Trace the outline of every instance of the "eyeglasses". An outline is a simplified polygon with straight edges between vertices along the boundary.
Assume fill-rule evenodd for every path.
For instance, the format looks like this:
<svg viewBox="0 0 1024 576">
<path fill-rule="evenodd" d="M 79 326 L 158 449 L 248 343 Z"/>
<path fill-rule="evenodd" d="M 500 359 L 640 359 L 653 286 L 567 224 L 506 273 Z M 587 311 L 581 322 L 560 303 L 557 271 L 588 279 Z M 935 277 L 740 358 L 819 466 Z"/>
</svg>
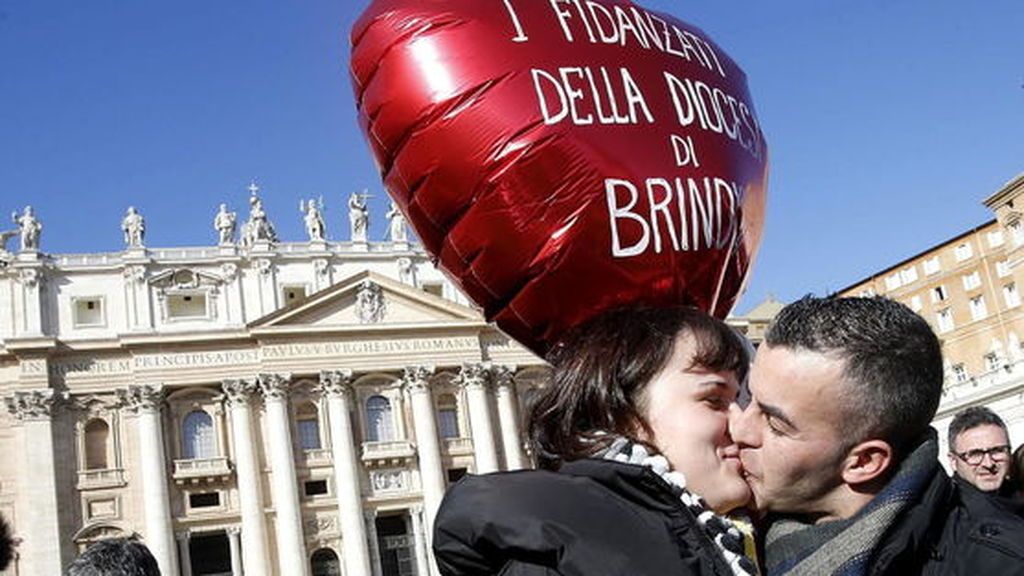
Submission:
<svg viewBox="0 0 1024 576">
<path fill-rule="evenodd" d="M 953 454 L 969 465 L 974 466 L 980 465 L 984 460 L 985 456 L 989 456 L 993 462 L 1002 462 L 1008 460 L 1010 453 L 1010 446 L 1006 445 L 1001 445 L 983 449 L 975 449 L 960 453 L 953 452 Z"/>
</svg>

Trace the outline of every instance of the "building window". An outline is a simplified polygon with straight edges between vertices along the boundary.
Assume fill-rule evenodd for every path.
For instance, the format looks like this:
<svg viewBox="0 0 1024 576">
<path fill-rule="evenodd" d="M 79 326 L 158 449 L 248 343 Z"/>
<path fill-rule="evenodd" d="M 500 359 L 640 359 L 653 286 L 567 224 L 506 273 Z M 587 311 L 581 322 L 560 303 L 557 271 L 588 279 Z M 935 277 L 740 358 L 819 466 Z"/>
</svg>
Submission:
<svg viewBox="0 0 1024 576">
<path fill-rule="evenodd" d="M 971 246 L 969 243 L 963 243 L 955 248 L 955 257 L 957 262 L 961 262 L 970 258 L 973 254 Z"/>
<path fill-rule="evenodd" d="M 985 364 L 987 371 L 994 371 L 998 370 L 1001 366 L 1000 358 L 998 354 L 994 352 L 990 352 L 986 354 L 985 353 L 984 358 Z"/>
<path fill-rule="evenodd" d="M 447 479 L 449 484 L 453 484 L 457 482 L 467 474 L 467 468 L 463 467 L 456 468 L 451 468 L 447 470 Z"/>
<path fill-rule="evenodd" d="M 328 548 L 322 548 L 315 551 L 311 558 L 311 572 L 312 576 L 342 576 L 340 561 L 336 553 L 332 550 Z"/>
<path fill-rule="evenodd" d="M 74 327 L 101 327 L 105 325 L 105 319 L 103 307 L 103 300 L 98 297 L 92 297 L 88 298 L 75 298 L 72 300 L 73 312 Z"/>
<path fill-rule="evenodd" d="M 109 425 L 102 419 L 97 418 L 89 421 L 84 427 L 85 441 L 85 468 L 89 470 L 109 469 L 108 450 L 110 431 Z"/>
<path fill-rule="evenodd" d="M 217 456 L 216 437 L 212 419 L 205 411 L 195 410 L 187 415 L 183 422 L 182 455 L 183 459 L 209 459 Z"/>
<path fill-rule="evenodd" d="M 872 288 L 868 287 L 861 291 L 858 295 L 860 297 L 868 298 L 873 297 L 877 294 L 875 292 Z"/>
<path fill-rule="evenodd" d="M 948 292 L 942 284 L 933 288 L 931 292 L 931 299 L 933 303 L 945 301 L 948 297 Z"/>
<path fill-rule="evenodd" d="M 953 315 L 950 308 L 946 308 L 937 312 L 938 332 L 943 333 L 948 332 L 954 329 Z"/>
<path fill-rule="evenodd" d="M 965 366 L 963 363 L 959 363 L 952 366 L 954 378 L 957 383 L 963 383 L 967 381 L 969 377 Z"/>
<path fill-rule="evenodd" d="M 914 295 L 910 300 L 910 308 L 916 312 L 920 312 L 923 307 L 921 297 L 918 295 Z"/>
<path fill-rule="evenodd" d="M 297 429 L 300 448 L 304 450 L 316 450 L 322 447 L 321 442 L 317 407 L 309 401 L 299 405 L 296 416 L 297 422 Z"/>
<path fill-rule="evenodd" d="M 306 297 L 307 293 L 307 288 L 303 285 L 294 285 L 292 286 L 284 286 L 282 289 L 284 304 L 289 305 Z"/>
<path fill-rule="evenodd" d="M 304 491 L 306 496 L 308 497 L 328 494 L 328 487 L 327 480 L 322 479 L 320 480 L 309 480 L 304 483 Z"/>
<path fill-rule="evenodd" d="M 200 508 L 218 507 L 220 504 L 220 496 L 219 492 L 206 492 L 202 493 L 194 493 L 189 495 L 189 507 L 193 509 Z"/>
<path fill-rule="evenodd" d="M 1004 236 L 1002 230 L 994 230 L 987 233 L 988 245 L 992 248 L 996 248 L 1004 244 Z"/>
<path fill-rule="evenodd" d="M 1008 227 L 1011 233 L 1011 237 L 1013 240 L 1015 246 L 1018 246 L 1024 243 L 1024 227 L 1022 227 L 1019 221 L 1011 224 Z"/>
<path fill-rule="evenodd" d="M 901 278 L 899 273 L 894 273 L 886 277 L 885 281 L 886 289 L 890 291 L 896 290 L 902 286 Z"/>
<path fill-rule="evenodd" d="M 912 266 L 905 269 L 900 272 L 900 277 L 904 285 L 912 283 L 918 279 L 918 275 L 917 271 L 916 266 Z"/>
<path fill-rule="evenodd" d="M 207 298 L 205 293 L 194 292 L 196 293 L 171 294 L 167 296 L 167 310 L 168 318 L 173 319 L 185 319 L 204 318 L 208 316 L 207 303 Z"/>
<path fill-rule="evenodd" d="M 450 394 L 443 394 L 438 397 L 438 427 L 441 438 L 456 438 L 460 437 L 458 418 L 457 404 L 454 395 Z"/>
<path fill-rule="evenodd" d="M 376 442 L 390 441 L 394 440 L 394 432 L 391 403 L 381 395 L 376 395 L 369 398 L 366 403 L 367 441 Z"/>
<path fill-rule="evenodd" d="M 1003 286 L 1003 294 L 1006 305 L 1009 309 L 1020 305 L 1020 298 L 1015 283 L 1011 283 Z"/>
<path fill-rule="evenodd" d="M 983 296 L 972 297 L 969 301 L 969 305 L 973 321 L 974 320 L 979 320 L 984 319 L 987 315 L 987 308 Z"/>
<path fill-rule="evenodd" d="M 981 282 L 980 275 L 977 270 L 971 273 L 971 274 L 963 276 L 962 279 L 963 285 L 965 290 L 971 290 L 977 288 L 981 286 Z"/>
<path fill-rule="evenodd" d="M 1004 260 L 996 263 L 996 268 L 997 276 L 1001 278 L 1009 276 L 1011 272 L 1008 262 Z"/>
<path fill-rule="evenodd" d="M 938 256 L 934 256 L 924 261 L 923 266 L 924 271 L 926 275 L 931 275 L 937 273 L 941 270 L 940 261 Z"/>
<path fill-rule="evenodd" d="M 443 284 L 439 282 L 424 282 L 422 285 L 422 289 L 426 292 L 439 297 L 443 297 Z"/>
</svg>

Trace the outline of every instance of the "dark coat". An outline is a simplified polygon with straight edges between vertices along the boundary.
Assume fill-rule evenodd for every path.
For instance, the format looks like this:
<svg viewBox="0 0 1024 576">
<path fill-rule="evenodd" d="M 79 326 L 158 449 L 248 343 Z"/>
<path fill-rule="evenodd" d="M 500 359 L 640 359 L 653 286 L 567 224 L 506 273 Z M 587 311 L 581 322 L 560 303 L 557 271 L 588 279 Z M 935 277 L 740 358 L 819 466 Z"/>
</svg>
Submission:
<svg viewBox="0 0 1024 576">
<path fill-rule="evenodd" d="M 436 516 L 433 546 L 438 565 L 445 576 L 459 576 L 497 574 L 504 576 L 643 576 L 728 575 L 732 573 L 714 544 L 699 527 L 693 513 L 675 496 L 665 481 L 645 467 L 589 458 L 565 464 L 559 472 L 525 471 L 465 477 L 449 490 Z"/>
<path fill-rule="evenodd" d="M 952 480 L 939 469 L 920 500 L 905 513 L 890 530 L 876 549 L 871 571 L 871 575 L 998 575 L 1003 576 L 1024 575 L 1024 520 L 1008 511 L 966 482 Z"/>
</svg>

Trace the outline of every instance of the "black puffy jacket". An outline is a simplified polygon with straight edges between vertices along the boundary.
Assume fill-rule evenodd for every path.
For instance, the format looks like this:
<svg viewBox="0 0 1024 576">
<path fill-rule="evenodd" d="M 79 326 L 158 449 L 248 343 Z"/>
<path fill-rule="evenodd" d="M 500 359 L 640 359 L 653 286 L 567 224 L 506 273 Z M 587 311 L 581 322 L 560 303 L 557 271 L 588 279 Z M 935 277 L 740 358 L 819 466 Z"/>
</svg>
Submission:
<svg viewBox="0 0 1024 576">
<path fill-rule="evenodd" d="M 870 575 L 903 575 L 1024 576 L 1024 520 L 1010 512 L 966 482 L 949 478 L 940 469 L 918 502 L 905 512 L 876 548 Z"/>
<path fill-rule="evenodd" d="M 498 574 L 505 576 L 644 576 L 731 575 L 729 568 L 715 546 L 697 524 L 695 516 L 675 497 L 663 479 L 644 467 L 604 460 L 586 459 L 565 464 L 559 472 L 524 471 L 465 477 L 449 490 L 436 516 L 433 546 L 438 565 L 445 576 L 460 576 Z"/>
</svg>

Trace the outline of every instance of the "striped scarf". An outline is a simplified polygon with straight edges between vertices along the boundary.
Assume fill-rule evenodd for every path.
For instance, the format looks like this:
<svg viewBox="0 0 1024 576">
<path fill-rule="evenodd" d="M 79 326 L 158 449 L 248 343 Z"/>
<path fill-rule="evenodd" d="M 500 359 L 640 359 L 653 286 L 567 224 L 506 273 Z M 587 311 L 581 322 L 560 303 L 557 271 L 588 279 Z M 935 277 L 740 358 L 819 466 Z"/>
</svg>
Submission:
<svg viewBox="0 0 1024 576">
<path fill-rule="evenodd" d="M 651 455 L 644 446 L 619 436 L 606 449 L 594 456 L 604 459 L 643 466 L 651 470 L 667 482 L 682 502 L 695 516 L 700 527 L 716 546 L 735 576 L 752 576 L 758 573 L 755 563 L 745 555 L 745 536 L 750 537 L 729 519 L 718 515 L 707 508 L 701 497 L 689 491 L 686 487 L 686 480 L 684 474 L 673 470 L 665 457 L 657 454 Z"/>
<path fill-rule="evenodd" d="M 938 468 L 938 443 L 933 429 L 928 437 L 901 464 L 892 480 L 862 509 L 850 518 L 816 524 L 808 524 L 789 518 L 774 521 L 768 529 L 765 547 L 766 570 L 768 575 L 851 576 L 866 575 L 870 569 L 873 553 L 885 533 L 898 519 L 907 506 L 919 499 Z"/>
</svg>

